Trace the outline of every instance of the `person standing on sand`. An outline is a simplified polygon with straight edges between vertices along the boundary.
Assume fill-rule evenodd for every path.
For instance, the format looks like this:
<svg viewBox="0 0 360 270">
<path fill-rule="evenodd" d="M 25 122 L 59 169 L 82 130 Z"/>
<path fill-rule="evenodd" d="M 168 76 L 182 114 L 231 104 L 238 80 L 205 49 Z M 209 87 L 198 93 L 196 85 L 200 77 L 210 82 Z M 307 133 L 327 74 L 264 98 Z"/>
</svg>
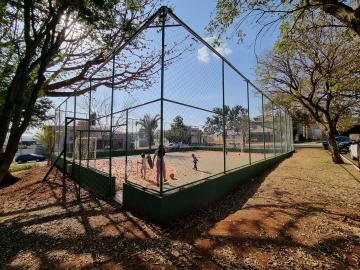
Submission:
<svg viewBox="0 0 360 270">
<path fill-rule="evenodd" d="M 165 182 L 167 181 L 166 176 L 165 162 L 164 159 L 165 154 L 165 150 L 163 146 L 159 146 L 159 148 L 155 151 L 153 159 L 154 165 L 155 163 L 155 157 L 156 159 L 156 179 L 158 187 L 160 183 L 159 179 L 160 179 L 161 166 L 162 168 L 162 175 L 164 179 L 164 183 Z M 162 160 L 162 164 L 161 162 Z"/>
<path fill-rule="evenodd" d="M 153 165 L 154 165 L 153 161 L 149 153 L 147 156 L 147 161 L 149 165 L 150 169 L 153 169 Z"/>
<path fill-rule="evenodd" d="M 146 167 L 147 159 L 145 157 L 145 153 L 142 153 L 141 155 L 141 159 L 139 163 L 141 164 L 141 176 L 144 180 L 146 178 L 146 174 L 147 166 Z"/>
</svg>

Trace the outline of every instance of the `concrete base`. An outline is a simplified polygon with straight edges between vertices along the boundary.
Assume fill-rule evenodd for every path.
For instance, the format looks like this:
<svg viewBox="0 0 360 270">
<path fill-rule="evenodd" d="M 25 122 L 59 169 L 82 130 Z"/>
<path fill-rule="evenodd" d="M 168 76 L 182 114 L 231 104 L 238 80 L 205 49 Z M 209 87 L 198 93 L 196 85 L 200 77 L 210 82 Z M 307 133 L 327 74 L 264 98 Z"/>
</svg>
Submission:
<svg viewBox="0 0 360 270">
<path fill-rule="evenodd" d="M 115 195 L 115 177 L 110 177 L 106 174 L 100 171 L 98 171 L 92 168 L 83 167 L 78 164 L 74 164 L 67 160 L 66 163 L 66 173 L 76 182 L 80 185 L 103 197 L 111 197 Z M 58 169 L 63 170 L 64 164 L 64 159 L 61 157 L 55 165 Z M 53 157 L 53 163 L 56 158 L 57 157 Z"/>
<path fill-rule="evenodd" d="M 171 193 L 167 193 L 161 196 L 158 193 L 152 192 L 130 183 L 124 183 L 123 188 L 123 202 L 124 206 L 140 215 L 148 218 L 157 223 L 166 223 L 197 210 L 208 206 L 225 195 L 230 192 L 243 183 L 249 180 L 253 177 L 261 174 L 284 159 L 291 156 L 293 151 L 285 154 L 266 160 L 235 170 L 216 176 L 216 178 L 208 179 L 185 188 L 174 191 Z"/>
</svg>

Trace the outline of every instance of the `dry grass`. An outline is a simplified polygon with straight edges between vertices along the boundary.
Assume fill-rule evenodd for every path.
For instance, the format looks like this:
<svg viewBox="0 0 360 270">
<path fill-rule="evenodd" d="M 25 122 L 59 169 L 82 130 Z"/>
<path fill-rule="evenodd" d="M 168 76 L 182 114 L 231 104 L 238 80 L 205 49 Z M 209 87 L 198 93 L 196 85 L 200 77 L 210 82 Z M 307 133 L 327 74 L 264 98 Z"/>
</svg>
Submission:
<svg viewBox="0 0 360 270">
<path fill-rule="evenodd" d="M 0 255 L 0 268 L 13 268 L 39 269 L 48 268 L 76 269 L 85 268 L 124 269 L 175 269 L 179 268 L 224 269 L 360 269 L 360 175 L 349 165 L 334 165 L 325 151 L 318 149 L 305 149 L 299 151 L 291 158 L 283 162 L 275 169 L 258 179 L 254 179 L 210 208 L 196 213 L 165 227 L 159 227 L 134 216 L 125 210 L 105 201 L 96 198 L 84 190 L 80 203 L 76 199 L 74 185 L 69 180 L 62 180 L 59 176 L 48 183 L 43 184 L 39 181 L 45 172 L 45 168 L 36 168 L 21 174 L 22 180 L 13 185 L 0 189 Z"/>
</svg>

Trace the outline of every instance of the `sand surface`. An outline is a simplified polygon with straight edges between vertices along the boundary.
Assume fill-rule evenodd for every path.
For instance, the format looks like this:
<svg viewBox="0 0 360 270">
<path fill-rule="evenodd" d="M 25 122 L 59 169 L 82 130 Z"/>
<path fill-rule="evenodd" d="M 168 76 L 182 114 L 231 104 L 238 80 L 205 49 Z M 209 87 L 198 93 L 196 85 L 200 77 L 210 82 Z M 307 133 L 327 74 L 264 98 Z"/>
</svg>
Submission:
<svg viewBox="0 0 360 270">
<path fill-rule="evenodd" d="M 223 152 L 219 151 L 199 151 L 188 152 L 167 152 L 164 158 L 165 164 L 165 176 L 164 190 L 170 189 L 185 185 L 223 172 L 224 168 Z M 142 177 L 141 171 L 140 156 L 128 156 L 127 177 L 129 181 L 154 190 L 159 190 L 156 178 L 157 173 L 155 165 L 152 169 L 147 164 L 146 177 Z M 248 165 L 250 160 L 249 153 L 239 152 L 229 152 L 226 156 L 226 170 L 234 169 L 243 166 Z M 116 190 L 122 189 L 122 184 L 125 180 L 125 157 L 114 157 L 112 160 L 112 175 L 116 177 Z M 105 172 L 109 172 L 109 159 L 98 159 L 90 161 L 90 166 Z M 251 162 L 256 162 L 264 159 L 264 153 L 251 153 Z M 194 153 L 198 160 L 198 170 L 193 170 L 193 163 L 192 154 Z"/>
</svg>

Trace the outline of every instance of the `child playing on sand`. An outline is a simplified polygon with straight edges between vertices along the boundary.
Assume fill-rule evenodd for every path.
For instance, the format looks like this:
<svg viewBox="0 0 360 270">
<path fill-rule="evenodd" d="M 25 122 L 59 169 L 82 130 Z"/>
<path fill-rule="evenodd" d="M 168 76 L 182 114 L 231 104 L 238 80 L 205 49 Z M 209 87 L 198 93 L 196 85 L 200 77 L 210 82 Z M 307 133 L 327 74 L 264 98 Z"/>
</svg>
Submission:
<svg viewBox="0 0 360 270">
<path fill-rule="evenodd" d="M 193 169 L 197 171 L 197 164 L 198 160 L 194 153 L 192 154 L 193 162 Z"/>
<path fill-rule="evenodd" d="M 137 163 L 140 163 L 141 165 L 141 170 L 140 168 L 141 173 L 141 177 L 144 179 L 146 178 L 146 174 L 147 166 L 146 167 L 147 159 L 145 157 L 145 153 L 142 153 L 141 156 L 141 161 Z"/>
<path fill-rule="evenodd" d="M 153 161 L 150 154 L 148 154 L 147 157 L 147 161 L 150 168 L 151 169 L 153 169 Z"/>
</svg>

